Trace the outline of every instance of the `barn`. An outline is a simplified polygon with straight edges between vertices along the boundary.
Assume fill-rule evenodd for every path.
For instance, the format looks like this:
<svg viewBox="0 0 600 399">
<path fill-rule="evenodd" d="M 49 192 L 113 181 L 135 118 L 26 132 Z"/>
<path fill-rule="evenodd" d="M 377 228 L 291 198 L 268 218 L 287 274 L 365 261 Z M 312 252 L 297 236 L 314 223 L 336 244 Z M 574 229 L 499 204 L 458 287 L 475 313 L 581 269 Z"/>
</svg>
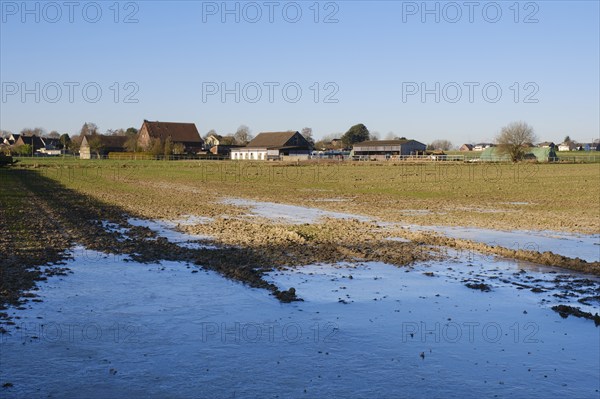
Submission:
<svg viewBox="0 0 600 399">
<path fill-rule="evenodd" d="M 110 152 L 122 152 L 126 151 L 125 144 L 128 139 L 128 136 L 116 136 L 94 135 L 85 135 L 82 140 L 79 151 L 80 155 L 80 159 L 91 159 L 98 156 L 103 157 L 107 156 Z"/>
<path fill-rule="evenodd" d="M 157 121 L 153 122 L 144 120 L 143 124 L 139 131 L 138 142 L 139 146 L 146 149 L 150 147 L 153 139 L 161 140 L 164 143 L 169 137 L 173 144 L 182 144 L 185 148 L 185 153 L 197 153 L 203 151 L 204 143 L 194 123 L 162 122 Z"/>
<path fill-rule="evenodd" d="M 311 151 L 311 144 L 297 131 L 289 131 L 285 132 L 264 132 L 259 134 L 244 147 L 232 148 L 230 153 L 233 160 L 289 160 L 308 159 Z"/>
<path fill-rule="evenodd" d="M 424 144 L 415 140 L 377 140 L 373 141 L 367 141 L 354 144 L 353 149 L 353 157 L 357 159 L 365 158 L 370 159 L 385 159 L 396 158 L 400 156 L 421 155 L 426 151 L 427 146 Z"/>
</svg>

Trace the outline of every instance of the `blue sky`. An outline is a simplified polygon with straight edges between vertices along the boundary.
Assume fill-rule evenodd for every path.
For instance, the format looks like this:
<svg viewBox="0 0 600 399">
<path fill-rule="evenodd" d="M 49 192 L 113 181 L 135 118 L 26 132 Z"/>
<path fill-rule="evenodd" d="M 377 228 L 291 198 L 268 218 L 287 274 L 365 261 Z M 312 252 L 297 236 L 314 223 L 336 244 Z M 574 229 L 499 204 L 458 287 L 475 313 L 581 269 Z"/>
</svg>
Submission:
<svg viewBox="0 0 600 399">
<path fill-rule="evenodd" d="M 363 123 L 383 139 L 389 132 L 427 142 L 445 137 L 454 143 L 491 141 L 503 125 L 522 119 L 532 125 L 540 140 L 561 141 L 566 134 L 581 142 L 600 137 L 599 1 L 472 2 L 471 10 L 464 2 L 339 1 L 335 2 L 213 2 L 190 1 L 76 2 L 71 10 L 62 2 L 28 2 L 25 9 L 21 2 L 1 1 L 0 78 L 2 85 L 0 129 L 16 132 L 28 126 L 75 134 L 84 122 L 95 122 L 101 130 L 141 126 L 143 119 L 195 122 L 202 135 L 212 128 L 222 134 L 231 133 L 244 123 L 254 132 L 312 128 L 316 137 L 345 132 L 352 124 Z"/>
</svg>

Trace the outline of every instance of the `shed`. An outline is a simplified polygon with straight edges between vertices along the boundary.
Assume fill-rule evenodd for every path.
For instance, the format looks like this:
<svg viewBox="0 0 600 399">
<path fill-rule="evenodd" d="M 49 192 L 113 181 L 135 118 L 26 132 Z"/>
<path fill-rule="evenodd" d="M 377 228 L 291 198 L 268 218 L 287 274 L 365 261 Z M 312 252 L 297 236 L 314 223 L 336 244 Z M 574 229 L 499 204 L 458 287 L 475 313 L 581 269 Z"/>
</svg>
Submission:
<svg viewBox="0 0 600 399">
<path fill-rule="evenodd" d="M 423 154 L 426 149 L 426 145 L 415 140 L 376 140 L 372 141 L 367 141 L 354 144 L 352 153 L 354 157 L 361 158 L 361 157 L 373 159 L 387 159 L 393 157 Z"/>
</svg>

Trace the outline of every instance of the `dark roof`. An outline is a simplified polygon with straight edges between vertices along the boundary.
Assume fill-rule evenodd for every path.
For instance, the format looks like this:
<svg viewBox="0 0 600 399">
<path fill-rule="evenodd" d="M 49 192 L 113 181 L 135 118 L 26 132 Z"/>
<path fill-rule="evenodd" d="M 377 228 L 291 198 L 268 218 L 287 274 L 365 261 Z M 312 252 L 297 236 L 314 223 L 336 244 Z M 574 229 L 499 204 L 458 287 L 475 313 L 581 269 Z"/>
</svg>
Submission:
<svg viewBox="0 0 600 399">
<path fill-rule="evenodd" d="M 165 140 L 170 136 L 173 142 L 196 143 L 201 145 L 203 141 L 194 123 L 156 122 L 145 121 L 144 120 L 144 125 L 146 125 L 150 137 Z"/>
<path fill-rule="evenodd" d="M 83 137 L 85 137 L 88 144 L 90 139 L 94 138 L 98 138 L 105 149 L 123 149 L 129 137 L 127 136 L 117 136 L 95 135 L 87 135 Z"/>
<path fill-rule="evenodd" d="M 405 144 L 412 141 L 416 141 L 414 140 L 370 140 L 372 141 L 367 141 L 356 143 L 353 145 L 358 146 L 364 147 L 373 146 L 395 146 Z"/>
<path fill-rule="evenodd" d="M 270 148 L 276 148 L 283 147 L 291 145 L 298 146 L 304 146 L 309 144 L 297 131 L 288 131 L 286 132 L 263 132 L 259 134 L 252 140 L 248 143 L 247 147 Z M 301 143 L 288 143 L 293 136 L 297 134 L 305 141 Z"/>
<path fill-rule="evenodd" d="M 27 144 L 32 145 L 34 149 L 44 148 L 45 147 L 44 143 L 40 137 L 36 136 L 20 136 L 18 140 L 14 143 L 16 144 L 20 142 L 24 143 L 22 144 Z"/>
</svg>

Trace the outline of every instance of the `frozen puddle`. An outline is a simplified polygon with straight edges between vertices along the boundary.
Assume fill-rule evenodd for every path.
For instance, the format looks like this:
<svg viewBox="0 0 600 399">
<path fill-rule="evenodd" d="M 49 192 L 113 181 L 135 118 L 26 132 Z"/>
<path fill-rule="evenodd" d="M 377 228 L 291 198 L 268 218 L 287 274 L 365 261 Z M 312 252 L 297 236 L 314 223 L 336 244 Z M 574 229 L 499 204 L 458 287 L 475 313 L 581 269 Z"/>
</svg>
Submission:
<svg viewBox="0 0 600 399">
<path fill-rule="evenodd" d="M 591 262 L 600 262 L 600 234 L 592 235 L 582 235 L 562 233 L 547 231 L 516 231 L 510 232 L 487 229 L 460 227 L 436 226 L 422 226 L 412 225 L 411 229 L 437 232 L 450 237 L 475 241 L 491 245 L 497 245 L 514 250 L 530 250 L 540 252 L 550 251 L 554 253 L 573 258 L 579 258 Z"/>
<path fill-rule="evenodd" d="M 597 397 L 600 356 L 599 329 L 589 320 L 560 317 L 534 293 L 492 280 L 493 292 L 476 291 L 465 287 L 459 273 L 488 273 L 488 279 L 499 272 L 514 273 L 521 269 L 514 263 L 503 261 L 489 265 L 465 260 L 424 264 L 408 270 L 374 262 L 361 265 L 314 266 L 271 273 L 270 278 L 282 288 L 295 287 L 305 302 L 282 304 L 264 290 L 252 289 L 212 273 L 181 263 L 141 264 L 78 248 L 68 266 L 74 273 L 66 277 L 53 277 L 41 284 L 38 293 L 43 302 L 29 302 L 25 310 L 10 310 L 16 323 L 1 340 L 0 384 L 13 384 L 1 391 L 5 398 L 39 397 L 90 398 L 123 397 L 233 397 L 237 398 L 312 397 L 414 397 L 418 398 L 507 397 Z M 536 279 L 543 274 L 533 269 L 526 273 Z"/>
<path fill-rule="evenodd" d="M 205 223 L 211 220 L 210 218 L 199 217 L 195 216 L 191 216 L 185 219 L 174 221 L 140 219 L 132 218 L 128 219 L 128 223 L 134 226 L 146 227 L 156 232 L 159 237 L 165 238 L 169 241 L 183 247 L 191 249 L 198 249 L 202 248 L 213 249 L 217 247 L 200 243 L 197 240 L 206 240 L 211 238 L 210 236 L 198 235 L 183 233 L 177 230 L 176 229 L 178 225 L 190 225 L 200 223 Z"/>
<path fill-rule="evenodd" d="M 251 209 L 253 215 L 267 218 L 296 224 L 313 223 L 317 222 L 320 218 L 327 217 L 341 219 L 356 219 L 362 221 L 368 221 L 373 219 L 363 216 L 338 212 L 334 212 L 315 208 L 291 205 L 234 198 L 224 199 L 223 203 L 230 205 L 248 207 Z"/>
</svg>

